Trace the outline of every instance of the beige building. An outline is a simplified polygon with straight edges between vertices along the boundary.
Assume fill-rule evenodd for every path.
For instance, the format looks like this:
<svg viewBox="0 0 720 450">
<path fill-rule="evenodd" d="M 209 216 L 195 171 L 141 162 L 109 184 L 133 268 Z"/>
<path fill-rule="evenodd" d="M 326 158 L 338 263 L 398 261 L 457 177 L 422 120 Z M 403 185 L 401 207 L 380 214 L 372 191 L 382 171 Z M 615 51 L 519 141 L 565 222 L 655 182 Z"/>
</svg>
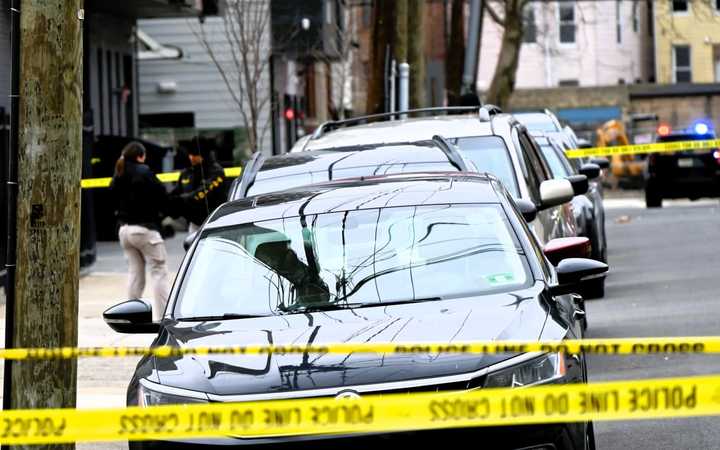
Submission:
<svg viewBox="0 0 720 450">
<path fill-rule="evenodd" d="M 651 24 L 648 8 L 652 4 L 644 0 L 578 1 L 538 1 L 528 3 L 523 14 L 524 30 L 516 83 L 516 88 L 550 88 L 574 86 L 608 86 L 648 82 L 652 82 L 652 49 Z M 491 82 L 500 50 L 503 31 L 487 14 L 484 21 L 477 85 L 480 91 L 486 90 Z M 498 2 L 490 2 L 490 6 L 498 10 Z"/>
<path fill-rule="evenodd" d="M 720 0 L 659 0 L 654 2 L 655 54 L 657 82 L 662 84 L 691 82 L 696 83 L 705 83 L 720 82 Z"/>
</svg>

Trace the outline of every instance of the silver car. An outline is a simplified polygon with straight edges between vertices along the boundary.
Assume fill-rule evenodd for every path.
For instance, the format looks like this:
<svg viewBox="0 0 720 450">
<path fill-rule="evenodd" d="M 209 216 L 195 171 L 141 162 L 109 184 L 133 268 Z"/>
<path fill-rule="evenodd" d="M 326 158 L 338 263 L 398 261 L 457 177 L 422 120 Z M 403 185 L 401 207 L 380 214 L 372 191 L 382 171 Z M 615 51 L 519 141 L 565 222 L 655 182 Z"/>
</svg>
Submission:
<svg viewBox="0 0 720 450">
<path fill-rule="evenodd" d="M 439 134 L 457 146 L 463 155 L 474 163 L 480 172 L 492 173 L 502 181 L 511 194 L 517 198 L 532 201 L 537 207 L 539 212 L 531 227 L 538 240 L 543 244 L 554 238 L 576 236 L 577 232 L 570 203 L 553 206 L 543 206 L 542 198 L 554 183 L 546 183 L 554 178 L 538 145 L 522 124 L 511 115 L 502 113 L 498 108 L 489 105 L 478 108 L 430 108 L 410 113 L 424 113 L 460 112 L 464 114 L 434 115 L 428 117 L 395 119 L 398 114 L 384 114 L 323 124 L 312 134 L 298 141 L 291 151 L 296 152 L 337 148 L 352 145 L 362 145 L 428 139 Z M 373 119 L 380 119 L 370 123 L 363 123 Z"/>
</svg>

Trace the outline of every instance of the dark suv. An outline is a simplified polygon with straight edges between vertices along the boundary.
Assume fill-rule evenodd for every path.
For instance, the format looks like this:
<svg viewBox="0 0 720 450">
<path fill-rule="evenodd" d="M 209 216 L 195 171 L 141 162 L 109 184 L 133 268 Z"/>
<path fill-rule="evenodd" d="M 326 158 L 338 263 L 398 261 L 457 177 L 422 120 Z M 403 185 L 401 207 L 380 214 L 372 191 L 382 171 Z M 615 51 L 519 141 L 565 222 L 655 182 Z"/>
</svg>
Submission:
<svg viewBox="0 0 720 450">
<path fill-rule="evenodd" d="M 655 153 L 648 156 L 645 178 L 645 198 L 647 207 L 662 207 L 662 201 L 666 198 L 688 198 L 693 201 L 703 197 L 720 197 L 720 149 L 715 147 L 699 148 L 690 148 L 680 148 L 677 152 L 667 153 Z M 677 132 L 658 137 L 657 142 L 680 142 L 712 140 L 716 138 L 715 134 L 707 127 L 703 127 L 704 133 L 690 132 Z"/>
</svg>

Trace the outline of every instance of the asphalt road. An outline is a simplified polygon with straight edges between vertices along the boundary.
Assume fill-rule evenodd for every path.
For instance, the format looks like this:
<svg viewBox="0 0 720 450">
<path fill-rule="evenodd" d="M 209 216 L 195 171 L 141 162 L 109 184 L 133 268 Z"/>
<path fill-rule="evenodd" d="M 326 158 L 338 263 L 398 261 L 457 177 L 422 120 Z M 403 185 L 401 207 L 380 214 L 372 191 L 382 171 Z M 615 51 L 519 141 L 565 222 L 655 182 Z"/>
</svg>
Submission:
<svg viewBox="0 0 720 450">
<path fill-rule="evenodd" d="M 607 201 L 607 226 L 610 273 L 606 282 L 606 298 L 588 302 L 589 337 L 679 336 L 720 335 L 720 204 L 716 201 L 674 202 L 662 209 L 646 210 L 638 200 L 623 199 Z M 670 420 L 597 423 L 595 428 L 598 449 L 697 449 L 720 448 L 720 417 Z M 630 379 L 708 374 L 720 374 L 720 356 L 703 356 L 658 355 L 654 356 L 589 356 L 589 376 L 592 381 Z"/>
</svg>

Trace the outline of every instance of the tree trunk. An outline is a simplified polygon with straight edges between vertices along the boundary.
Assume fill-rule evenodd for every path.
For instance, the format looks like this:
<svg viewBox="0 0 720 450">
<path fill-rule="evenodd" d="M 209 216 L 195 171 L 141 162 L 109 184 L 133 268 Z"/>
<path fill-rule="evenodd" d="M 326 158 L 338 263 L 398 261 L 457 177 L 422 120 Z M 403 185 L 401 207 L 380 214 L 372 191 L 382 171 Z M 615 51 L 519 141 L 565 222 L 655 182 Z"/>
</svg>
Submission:
<svg viewBox="0 0 720 450">
<path fill-rule="evenodd" d="M 449 43 L 447 49 L 447 56 L 445 66 L 446 89 L 449 105 L 455 105 L 459 104 L 464 66 L 465 48 L 465 27 L 464 0 L 452 0 L 451 13 L 451 27 Z"/>
<path fill-rule="evenodd" d="M 523 0 L 507 0 L 505 11 L 505 22 L 502 42 L 497 64 L 492 81 L 486 96 L 486 103 L 494 104 L 502 108 L 508 108 L 510 99 L 515 87 L 516 75 L 521 47 L 523 31 L 522 10 Z"/>
<path fill-rule="evenodd" d="M 81 0 L 24 0 L 22 4 L 20 39 L 21 44 L 19 130 L 19 189 L 17 205 L 17 250 L 16 293 L 13 335 L 15 347 L 77 347 L 81 154 L 82 142 L 82 22 L 77 16 L 83 5 Z M 76 359 L 15 362 L 11 367 L 11 403 L 13 408 L 66 408 L 75 406 L 77 364 Z M 56 444 L 31 447 L 35 449 L 72 449 L 74 444 Z"/>
<path fill-rule="evenodd" d="M 384 112 L 385 94 L 385 66 L 386 52 L 391 49 L 394 33 L 393 29 L 394 25 L 394 19 L 395 4 L 394 0 L 373 0 L 373 24 L 371 44 L 372 50 L 368 83 L 368 98 L 366 110 L 368 114 Z"/>
<path fill-rule="evenodd" d="M 425 9 L 425 0 L 408 0 L 408 62 L 410 66 L 410 99 L 410 108 L 422 108 L 426 106 L 427 100 L 425 54 L 424 55 L 425 43 L 424 25 Z"/>
<path fill-rule="evenodd" d="M 408 0 L 395 0 L 395 13 L 394 17 L 395 21 L 394 36 L 394 56 L 398 64 L 403 63 L 408 61 Z"/>
</svg>

